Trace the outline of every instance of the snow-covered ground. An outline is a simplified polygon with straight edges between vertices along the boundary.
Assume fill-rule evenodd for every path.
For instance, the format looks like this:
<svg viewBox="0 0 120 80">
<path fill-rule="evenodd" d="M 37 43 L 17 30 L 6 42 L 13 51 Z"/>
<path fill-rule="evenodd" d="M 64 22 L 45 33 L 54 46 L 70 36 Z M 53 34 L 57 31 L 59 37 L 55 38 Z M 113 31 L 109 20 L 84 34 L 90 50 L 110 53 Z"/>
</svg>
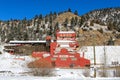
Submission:
<svg viewBox="0 0 120 80">
<path fill-rule="evenodd" d="M 68 69 L 70 70 L 66 69 L 58 69 L 60 68 L 55 69 L 54 74 L 55 72 L 55 75 L 51 77 L 39 77 L 31 76 L 27 74 L 22 74 L 24 73 L 29 71 L 29 70 L 26 65 L 26 64 L 32 60 L 33 59 L 29 56 L 24 56 L 24 60 L 19 60 L 15 58 L 19 58 L 21 56 L 12 55 L 8 53 L 3 51 L 4 47 L 2 44 L 0 47 L 0 52 L 1 50 L 2 54 L 0 54 L 0 80 L 28 80 L 26 79 L 33 80 L 40 80 L 38 79 L 43 80 L 59 80 L 60 77 L 60 79 L 63 78 L 68 78 L 73 79 L 79 77 L 83 77 L 85 76 L 81 75 L 81 71 L 83 70 L 77 69 Z"/>
<path fill-rule="evenodd" d="M 23 72 L 26 72 L 28 70 L 26 66 L 26 62 L 27 63 L 32 60 L 29 58 L 31 57 L 27 56 L 22 57 L 23 58 L 26 60 L 19 60 L 21 59 L 17 60 L 17 58 L 19 58 L 22 56 L 18 56 L 12 55 L 8 53 L 3 51 L 4 47 L 2 46 L 0 46 L 0 51 L 3 53 L 1 54 L 0 55 L 0 75 L 12 75 L 16 74 L 17 75 Z"/>
<path fill-rule="evenodd" d="M 88 78 L 75 77 L 77 78 L 73 77 L 70 77 L 71 75 L 64 77 L 40 77 L 26 76 L 0 76 L 0 80 L 120 80 L 120 78 L 115 78 L 111 77 L 107 78 L 99 78 L 101 77 L 94 78 L 86 77 Z"/>
<path fill-rule="evenodd" d="M 99 64 L 104 64 L 104 60 L 105 61 L 107 66 L 110 66 L 115 64 L 112 63 L 117 62 L 119 63 L 117 64 L 116 65 L 120 65 L 120 57 L 119 59 L 120 55 L 120 46 L 95 46 L 95 51 L 96 63 Z M 91 64 L 95 63 L 94 62 L 94 50 L 93 46 L 86 46 L 82 47 L 78 52 L 81 53 L 81 56 L 84 51 L 84 55 L 86 56 L 83 56 L 91 61 Z"/>
<path fill-rule="evenodd" d="M 107 68 L 108 67 L 120 66 L 120 57 L 119 59 L 120 55 L 120 46 L 95 46 L 95 48 L 92 46 L 86 46 L 82 47 L 79 51 L 80 54 L 81 52 L 81 56 L 84 52 L 84 57 L 90 60 L 91 64 L 94 64 L 94 49 L 95 51 L 96 65 L 97 68 L 102 67 L 104 64 Z M 110 77 L 114 77 L 115 75 L 115 69 L 110 69 L 112 70 L 106 70 L 107 76 Z M 99 70 L 97 73 L 98 73 L 97 76 L 101 76 L 99 74 Z M 120 73 L 120 70 L 118 70 L 119 71 Z M 117 74 L 119 74 L 118 72 Z"/>
<path fill-rule="evenodd" d="M 33 59 L 29 56 L 24 56 L 25 60 L 16 60 L 15 58 L 20 56 L 10 55 L 10 54 L 3 51 L 4 48 L 2 44 L 0 47 L 0 52 L 1 50 L 2 54 L 0 54 L 0 80 L 114 80 L 112 79 L 116 80 L 120 80 L 120 78 L 110 77 L 112 78 L 103 78 L 99 77 L 95 78 L 85 77 L 84 73 L 85 74 L 90 74 L 90 70 L 88 68 L 88 72 L 86 69 L 58 69 L 60 68 L 55 69 L 54 74 L 55 72 L 55 75 L 50 77 L 39 77 L 31 76 L 27 74 L 23 74 L 23 73 L 28 71 L 29 70 L 26 65 L 26 64 L 32 60 Z M 89 48 L 88 46 L 86 53 L 84 54 L 91 54 L 92 56 L 93 52 L 92 54 L 92 48 Z M 91 57 L 89 57 L 86 55 L 85 56 L 85 57 L 91 59 Z M 100 50 L 97 48 L 96 48 L 96 49 Z M 99 60 L 96 61 L 99 62 Z M 90 49 L 91 51 L 89 51 Z M 111 51 L 112 53 L 112 50 Z"/>
</svg>

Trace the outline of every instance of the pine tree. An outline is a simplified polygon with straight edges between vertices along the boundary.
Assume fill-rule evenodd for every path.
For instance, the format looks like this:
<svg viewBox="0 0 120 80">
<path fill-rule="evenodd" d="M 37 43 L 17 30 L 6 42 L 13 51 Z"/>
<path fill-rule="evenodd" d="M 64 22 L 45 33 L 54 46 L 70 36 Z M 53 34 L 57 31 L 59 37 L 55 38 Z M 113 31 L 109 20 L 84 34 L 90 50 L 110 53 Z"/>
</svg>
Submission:
<svg viewBox="0 0 120 80">
<path fill-rule="evenodd" d="M 49 35 L 52 35 L 53 31 L 53 28 L 51 24 L 50 27 L 50 31 Z"/>
<path fill-rule="evenodd" d="M 52 10 L 49 15 L 50 16 L 52 16 L 53 15 Z"/>
<path fill-rule="evenodd" d="M 72 12 L 70 8 L 69 7 L 68 12 Z"/>
<path fill-rule="evenodd" d="M 40 18 L 42 21 L 43 17 L 41 13 L 39 16 L 39 20 Z"/>
<path fill-rule="evenodd" d="M 27 18 L 25 17 L 22 21 L 23 28 L 25 29 L 25 27 L 27 24 Z"/>
<path fill-rule="evenodd" d="M 37 16 L 36 14 L 34 18 L 35 20 L 39 18 L 38 14 Z"/>
<path fill-rule="evenodd" d="M 75 20 L 73 16 L 71 19 L 71 27 L 72 29 L 75 25 Z"/>
<path fill-rule="evenodd" d="M 48 21 L 48 15 L 46 15 L 45 18 L 45 25 Z"/>
<path fill-rule="evenodd" d="M 53 20 L 57 17 L 57 13 L 55 11 L 54 13 Z"/>
<path fill-rule="evenodd" d="M 13 33 L 9 33 L 7 36 L 7 41 L 5 42 L 8 42 L 12 40 L 13 40 L 14 36 L 13 37 Z"/>
<path fill-rule="evenodd" d="M 78 15 L 78 11 L 76 9 L 74 13 L 76 15 Z"/>
<path fill-rule="evenodd" d="M 45 18 L 45 25 L 48 21 L 48 18 Z"/>
<path fill-rule="evenodd" d="M 52 24 L 53 20 L 52 16 L 50 16 L 49 19 L 50 24 Z"/>
<path fill-rule="evenodd" d="M 56 33 L 56 31 L 59 30 L 59 25 L 58 21 L 55 25 L 54 30 L 55 35 Z"/>
<path fill-rule="evenodd" d="M 27 32 L 24 32 L 23 37 L 24 40 L 28 40 L 28 36 Z"/>
<path fill-rule="evenodd" d="M 79 24 L 78 23 L 78 17 L 75 17 L 75 25 Z"/>
<path fill-rule="evenodd" d="M 85 18 L 82 16 L 80 20 L 79 18 L 79 26 L 81 27 L 84 22 L 85 22 Z"/>
<path fill-rule="evenodd" d="M 68 22 L 68 18 L 66 18 L 64 24 L 65 27 L 67 27 Z"/>
</svg>

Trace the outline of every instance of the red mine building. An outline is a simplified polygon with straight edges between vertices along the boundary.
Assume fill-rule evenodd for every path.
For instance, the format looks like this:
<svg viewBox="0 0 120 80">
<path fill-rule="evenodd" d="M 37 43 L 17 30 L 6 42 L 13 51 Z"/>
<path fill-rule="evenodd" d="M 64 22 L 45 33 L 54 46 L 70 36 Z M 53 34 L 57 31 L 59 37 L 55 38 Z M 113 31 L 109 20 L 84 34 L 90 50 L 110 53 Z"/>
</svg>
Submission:
<svg viewBox="0 0 120 80">
<path fill-rule="evenodd" d="M 80 55 L 80 53 L 78 53 L 76 48 L 79 46 L 78 42 L 76 40 L 76 33 L 73 31 L 60 31 L 56 33 L 56 40 L 52 41 L 49 35 L 48 39 L 47 37 L 46 40 L 46 44 L 48 44 L 48 48 L 50 48 L 50 52 L 42 51 L 44 52 L 33 52 L 32 55 L 33 57 L 41 59 L 44 59 L 48 61 L 55 67 L 81 67 L 90 66 L 90 60 L 84 58 L 84 55 Z"/>
</svg>

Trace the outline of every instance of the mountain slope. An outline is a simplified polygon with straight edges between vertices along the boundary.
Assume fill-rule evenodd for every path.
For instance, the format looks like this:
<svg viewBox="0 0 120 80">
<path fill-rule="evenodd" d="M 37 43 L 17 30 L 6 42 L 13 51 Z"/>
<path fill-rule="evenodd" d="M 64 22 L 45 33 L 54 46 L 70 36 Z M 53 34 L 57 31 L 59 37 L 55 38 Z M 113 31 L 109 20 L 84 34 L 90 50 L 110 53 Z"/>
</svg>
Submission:
<svg viewBox="0 0 120 80">
<path fill-rule="evenodd" d="M 43 17 L 41 16 L 43 15 L 37 16 L 36 16 L 30 20 L 28 20 L 25 18 L 22 20 L 17 20 L 1 21 L 0 24 L 0 41 L 3 42 L 8 42 L 11 40 L 45 40 L 46 36 L 49 35 L 53 37 L 51 38 L 55 38 L 55 34 L 56 30 L 64 30 L 66 31 L 73 30 L 75 31 L 77 35 L 77 39 L 82 42 L 79 43 L 85 45 L 93 45 L 92 40 L 93 42 L 93 38 L 92 38 L 95 34 L 96 41 L 96 45 L 103 45 L 105 41 L 108 42 L 111 38 L 111 37 L 115 39 L 115 44 L 120 44 L 120 8 L 106 8 L 108 9 L 104 9 L 96 10 L 92 11 L 82 16 L 81 17 L 70 12 L 64 12 L 60 14 L 54 13 L 55 14 L 51 13 L 50 14 Z M 84 44 L 83 43 L 84 41 Z"/>
<path fill-rule="evenodd" d="M 120 7 L 116 8 L 108 8 L 96 10 L 94 10 L 82 16 L 82 18 L 84 22 L 87 21 L 91 21 L 91 23 L 97 23 L 103 25 L 108 26 L 109 31 L 110 30 L 114 30 L 114 29 L 120 32 Z"/>
<path fill-rule="evenodd" d="M 65 12 L 65 13 L 58 15 L 56 19 L 55 18 L 54 22 L 58 22 L 61 23 L 65 22 L 65 21 L 67 18 L 69 23 L 71 19 L 77 17 L 79 19 L 81 19 L 81 17 L 74 14 L 70 12 Z"/>
</svg>

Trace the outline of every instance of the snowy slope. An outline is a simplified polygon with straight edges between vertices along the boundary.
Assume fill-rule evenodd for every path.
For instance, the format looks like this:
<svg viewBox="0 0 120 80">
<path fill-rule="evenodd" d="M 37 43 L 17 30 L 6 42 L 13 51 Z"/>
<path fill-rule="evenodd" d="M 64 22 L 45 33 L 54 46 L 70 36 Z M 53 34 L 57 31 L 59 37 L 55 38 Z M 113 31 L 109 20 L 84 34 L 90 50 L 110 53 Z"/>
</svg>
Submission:
<svg viewBox="0 0 120 80">
<path fill-rule="evenodd" d="M 39 77 L 31 76 L 26 74 L 22 74 L 20 73 L 27 72 L 29 70 L 26 66 L 26 62 L 27 63 L 32 60 L 32 58 L 28 56 L 24 56 L 25 58 L 25 60 L 17 60 L 13 59 L 17 56 L 11 55 L 9 54 L 3 51 L 2 50 L 3 54 L 0 55 L 0 80 L 111 80 L 115 79 L 113 80 L 118 80 L 120 79 L 119 77 L 117 78 L 113 77 L 109 78 L 102 78 L 98 77 L 94 79 L 95 78 L 86 77 L 84 76 L 84 72 L 85 74 L 88 73 L 89 75 L 90 71 L 88 70 L 87 72 L 86 69 L 59 69 L 59 68 L 54 70 L 55 74 L 56 75 L 49 77 Z M 96 48 L 95 46 L 96 54 L 96 60 L 97 58 L 96 62 L 102 64 L 104 62 L 103 57 L 104 50 L 103 50 L 105 47 L 106 51 L 107 58 L 106 60 L 108 65 L 111 64 L 109 61 L 116 61 L 116 60 L 120 61 L 119 56 L 120 56 L 119 52 L 120 46 L 97 46 Z M 85 52 L 85 57 L 91 60 L 92 64 L 93 62 L 93 48 L 92 46 L 88 46 L 83 48 L 86 50 L 81 50 L 78 52 Z M 1 47 L 0 45 L 0 49 L 1 51 L 4 47 L 3 46 Z"/>
<path fill-rule="evenodd" d="M 120 65 L 120 57 L 119 59 L 120 55 L 120 52 L 119 54 L 120 48 L 120 46 L 95 46 L 96 61 L 97 64 L 103 64 L 104 62 L 104 52 L 106 56 L 106 63 L 107 65 L 111 65 L 112 63 L 113 62 L 118 61 L 119 64 L 117 65 Z M 82 48 L 78 51 L 81 53 L 85 52 L 83 53 L 85 53 L 85 58 L 90 59 L 92 64 L 93 62 L 94 64 L 94 53 L 93 49 L 94 51 L 93 46 L 86 46 L 83 48 L 87 50 L 83 51 L 85 50 L 82 50 Z"/>
<path fill-rule="evenodd" d="M 16 58 L 20 56 L 18 56 L 12 55 L 8 53 L 3 51 L 4 47 L 4 45 L 0 45 L 0 52 L 1 50 L 2 54 L 0 54 L 0 75 L 1 73 L 5 73 L 8 72 L 6 73 L 18 74 L 24 72 L 26 72 L 28 70 L 26 66 L 26 63 L 30 61 L 30 58 L 26 56 L 23 57 L 27 60 L 17 60 Z"/>
</svg>

